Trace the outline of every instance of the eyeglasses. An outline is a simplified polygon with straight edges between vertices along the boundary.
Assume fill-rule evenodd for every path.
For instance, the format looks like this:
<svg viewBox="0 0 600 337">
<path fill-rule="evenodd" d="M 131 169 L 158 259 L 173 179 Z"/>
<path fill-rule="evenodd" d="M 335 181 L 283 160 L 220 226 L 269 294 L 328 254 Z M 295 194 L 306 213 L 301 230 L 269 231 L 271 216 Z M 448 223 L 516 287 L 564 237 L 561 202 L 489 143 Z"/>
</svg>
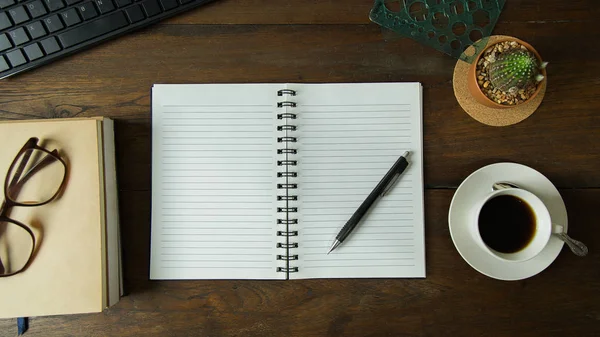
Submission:
<svg viewBox="0 0 600 337">
<path fill-rule="evenodd" d="M 9 217 L 10 209 L 15 206 L 31 207 L 44 205 L 55 199 L 62 190 L 66 181 L 67 167 L 65 162 L 59 155 L 57 149 L 50 151 L 38 145 L 39 140 L 35 138 L 30 138 L 16 155 L 7 173 L 4 184 L 4 201 L 0 207 L 0 278 L 14 275 L 24 271 L 29 264 L 33 256 L 35 248 L 35 236 L 32 230 L 26 225 Z"/>
</svg>

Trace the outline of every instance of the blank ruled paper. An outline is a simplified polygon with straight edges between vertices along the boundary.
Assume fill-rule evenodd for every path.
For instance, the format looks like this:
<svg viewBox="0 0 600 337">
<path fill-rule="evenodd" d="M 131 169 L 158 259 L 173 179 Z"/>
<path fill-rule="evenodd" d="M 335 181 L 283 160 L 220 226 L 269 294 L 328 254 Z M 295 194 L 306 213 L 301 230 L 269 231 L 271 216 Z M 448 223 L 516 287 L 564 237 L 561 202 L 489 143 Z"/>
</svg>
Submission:
<svg viewBox="0 0 600 337">
<path fill-rule="evenodd" d="M 380 277 L 425 277 L 422 155 L 421 86 L 417 83 L 371 83 L 367 84 L 233 84 L 211 85 L 154 85 L 153 90 L 153 118 L 151 279 L 274 279 Z M 410 151 L 409 166 L 393 189 L 375 203 L 349 238 L 330 255 L 326 254 L 335 236 L 366 197 L 404 151 Z M 278 232 L 299 233 L 288 238 L 290 244 L 298 242 L 298 248 L 277 248 L 277 243 L 286 241 Z M 295 89 L 296 96 L 277 96 L 277 89 Z M 276 115 L 283 112 L 297 114 L 297 119 L 279 120 Z M 297 103 L 296 107 L 278 107 L 277 102 L 288 100 Z M 296 154 L 277 154 L 277 148 L 298 149 Z M 288 131 L 277 130 L 277 126 L 286 123 L 297 127 Z M 278 201 L 277 195 L 297 196 L 298 200 Z M 298 188 L 278 189 L 280 183 L 297 184 Z M 298 141 L 285 143 L 276 143 L 282 135 Z M 276 166 L 280 160 L 288 160 L 298 165 Z M 282 171 L 298 175 L 278 178 L 277 173 Z M 277 259 L 288 252 L 299 259 Z M 292 270 L 289 274 L 276 271 L 278 267 Z M 291 224 L 277 224 L 277 219 L 286 219 Z M 278 208 L 291 210 L 288 214 L 278 212 Z"/>
<path fill-rule="evenodd" d="M 276 137 L 275 130 L 277 91 L 282 85 L 155 85 L 153 89 L 152 230 L 151 265 L 151 279 L 268 279 L 285 278 L 285 274 L 276 272 L 276 254 L 281 252 L 276 249 Z"/>
<path fill-rule="evenodd" d="M 405 277 L 425 277 L 422 156 L 421 87 L 419 83 L 409 84 L 386 83 L 382 84 L 353 84 L 289 85 L 297 92 L 298 136 L 298 186 L 299 248 L 298 273 L 291 274 L 289 278 Z M 359 225 L 340 247 L 330 254 L 326 254 L 336 235 L 353 213 L 404 151 L 410 151 L 409 166 L 393 189 L 375 203 Z"/>
</svg>

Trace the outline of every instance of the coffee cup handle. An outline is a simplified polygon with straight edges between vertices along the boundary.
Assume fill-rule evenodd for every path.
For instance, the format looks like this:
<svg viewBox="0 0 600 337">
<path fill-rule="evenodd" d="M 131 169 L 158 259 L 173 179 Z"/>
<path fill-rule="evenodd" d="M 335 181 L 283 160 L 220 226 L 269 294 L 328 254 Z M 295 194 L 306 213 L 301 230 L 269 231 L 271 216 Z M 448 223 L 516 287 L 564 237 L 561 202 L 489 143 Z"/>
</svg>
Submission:
<svg viewBox="0 0 600 337">
<path fill-rule="evenodd" d="M 574 254 L 582 257 L 588 255 L 588 249 L 586 245 L 579 241 L 572 238 L 565 233 L 563 225 L 559 225 L 553 224 L 553 235 L 554 235 L 566 243 Z"/>
</svg>

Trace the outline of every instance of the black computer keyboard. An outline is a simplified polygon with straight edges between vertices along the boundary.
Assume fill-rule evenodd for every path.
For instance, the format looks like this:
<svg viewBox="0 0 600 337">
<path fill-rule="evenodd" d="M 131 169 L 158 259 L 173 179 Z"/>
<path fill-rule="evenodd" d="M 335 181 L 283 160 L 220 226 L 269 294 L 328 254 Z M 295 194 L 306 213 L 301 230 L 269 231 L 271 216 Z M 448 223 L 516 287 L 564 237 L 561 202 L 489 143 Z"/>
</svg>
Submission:
<svg viewBox="0 0 600 337">
<path fill-rule="evenodd" d="M 213 0 L 43 0 L 0 0 L 0 79 L 40 66 L 98 43 L 149 25 L 176 14 L 206 3 Z"/>
</svg>

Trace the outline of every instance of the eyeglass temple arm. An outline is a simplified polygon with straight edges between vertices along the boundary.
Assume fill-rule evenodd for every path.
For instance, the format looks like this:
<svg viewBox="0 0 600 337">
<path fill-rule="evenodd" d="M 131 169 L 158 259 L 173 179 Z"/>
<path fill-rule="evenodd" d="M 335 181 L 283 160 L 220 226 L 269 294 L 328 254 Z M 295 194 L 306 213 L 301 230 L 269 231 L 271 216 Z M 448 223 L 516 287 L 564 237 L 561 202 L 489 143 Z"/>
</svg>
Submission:
<svg viewBox="0 0 600 337">
<path fill-rule="evenodd" d="M 55 150 L 51 151 L 51 154 L 47 154 L 45 157 L 26 172 L 20 180 L 21 175 L 25 167 L 31 156 L 31 152 L 27 152 L 24 157 L 19 167 L 15 173 L 11 182 L 8 187 L 11 195 L 16 195 L 19 191 L 23 184 L 29 180 L 33 175 L 45 167 L 57 160 L 54 156 L 58 156 L 58 152 L 55 148 Z"/>
<path fill-rule="evenodd" d="M 43 160 L 39 162 L 31 169 L 25 174 L 22 180 L 19 179 L 31 156 L 31 152 L 27 151 L 24 156 L 9 185 L 7 189 L 10 193 L 10 194 L 15 196 L 19 193 L 20 188 L 33 174 L 47 165 L 48 157 L 52 158 L 52 155 L 47 155 Z M 4 200 L 0 206 L 0 214 L 5 215 L 6 209 L 6 200 Z M 3 273 L 5 268 L 0 258 L 0 273 Z M 55 149 L 52 153 L 57 152 Z"/>
<path fill-rule="evenodd" d="M 17 190 L 18 182 L 22 173 L 28 162 L 32 152 L 26 151 L 17 169 L 14 174 L 11 182 L 6 187 L 7 192 L 12 195 L 14 194 L 18 194 L 18 188 Z M 4 200 L 0 206 L 0 215 L 6 215 L 6 200 Z M 37 140 L 34 138 L 30 138 L 21 151 L 27 147 L 30 142 L 34 142 L 37 143 Z M 16 156 L 18 157 L 21 152 Z"/>
<path fill-rule="evenodd" d="M 48 154 L 25 174 L 22 179 L 20 179 L 24 169 L 26 166 L 31 156 L 31 152 L 27 151 L 24 155 L 23 159 L 20 164 L 14 175 L 12 180 L 9 184 L 8 189 L 11 195 L 17 195 L 21 187 L 31 176 L 51 163 L 56 160 L 52 155 Z M 4 200 L 1 205 L 0 208 L 3 211 L 0 213 L 4 213 L 6 204 L 6 200 Z M 0 258 L 0 272 L 4 274 L 4 266 Z M 56 156 L 58 155 L 58 151 L 55 148 L 51 153 Z"/>
<path fill-rule="evenodd" d="M 25 151 L 23 158 L 20 163 L 18 168 L 17 169 L 14 174 L 11 182 L 9 183 L 8 188 L 12 188 L 11 187 L 16 185 L 18 182 L 31 156 L 31 151 Z M 18 154 L 17 157 L 18 159 Z"/>
<path fill-rule="evenodd" d="M 24 157 L 15 173 L 11 182 L 8 187 L 11 195 L 16 196 L 20 190 L 23 184 L 32 176 L 37 172 L 53 162 L 57 160 L 56 158 L 49 154 L 48 154 L 40 161 L 33 167 L 23 175 L 23 179 L 19 180 L 24 169 L 31 156 L 30 151 L 24 155 Z M 5 212 L 6 200 L 4 200 L 0 206 L 1 213 L 4 214 Z M 3 273 L 5 268 L 0 258 L 0 273 Z M 51 153 L 56 156 L 58 155 L 58 151 L 54 149 Z"/>
</svg>

